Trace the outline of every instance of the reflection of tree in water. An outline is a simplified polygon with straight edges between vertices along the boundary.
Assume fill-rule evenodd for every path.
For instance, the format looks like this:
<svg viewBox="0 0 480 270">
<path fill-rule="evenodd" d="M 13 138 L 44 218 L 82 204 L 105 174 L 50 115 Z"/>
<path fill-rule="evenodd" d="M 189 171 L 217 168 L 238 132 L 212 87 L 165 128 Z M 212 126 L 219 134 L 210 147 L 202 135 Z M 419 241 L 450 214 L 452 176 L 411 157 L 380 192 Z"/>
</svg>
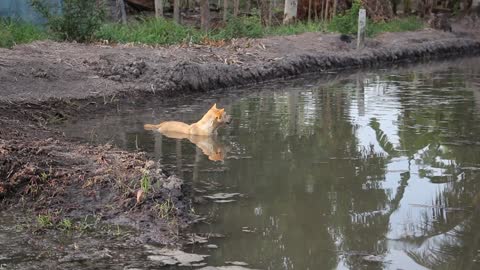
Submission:
<svg viewBox="0 0 480 270">
<path fill-rule="evenodd" d="M 306 269 L 311 266 L 322 265 L 327 269 L 336 267 L 338 260 L 336 250 L 364 250 L 366 246 L 370 250 L 383 252 L 386 248 L 377 246 L 378 241 L 388 229 L 388 219 L 374 219 L 358 216 L 353 219 L 351 213 L 371 213 L 386 208 L 388 197 L 378 182 L 383 181 L 385 176 L 385 157 L 370 149 L 359 149 L 356 134 L 357 127 L 348 122 L 350 100 L 347 92 L 336 89 L 325 89 L 320 91 L 304 92 L 291 92 L 284 94 L 254 98 L 237 106 L 243 106 L 237 112 L 247 112 L 245 116 L 234 115 L 234 117 L 248 120 L 244 127 L 247 136 L 239 136 L 239 143 L 255 150 L 255 159 L 250 161 L 243 167 L 229 173 L 233 177 L 237 176 L 240 182 L 251 181 L 242 185 L 250 189 L 242 192 L 262 194 L 266 200 L 274 201 L 262 204 L 263 215 L 258 218 L 265 235 L 262 241 L 259 257 L 252 259 L 270 262 L 270 269 Z M 258 174 L 262 175 L 262 181 L 254 181 Z M 261 134 L 252 141 L 251 134 Z M 332 256 L 317 256 L 330 252 Z"/>
<path fill-rule="evenodd" d="M 420 177 L 427 177 L 434 183 L 447 183 L 446 188 L 433 197 L 429 214 L 417 222 L 425 225 L 424 234 L 419 240 L 424 241 L 432 236 L 449 232 L 454 228 L 462 232 L 455 235 L 476 234 L 470 229 L 475 227 L 472 216 L 463 211 L 449 211 L 444 207 L 461 208 L 470 205 L 475 192 L 480 189 L 472 184 L 474 176 L 460 173 L 466 164 L 474 164 L 480 160 L 478 147 L 464 147 L 470 142 L 476 143 L 479 132 L 478 120 L 469 110 L 474 107 L 469 98 L 473 92 L 464 89 L 466 78 L 462 77 L 461 72 L 448 71 L 450 75 L 441 72 L 404 74 L 401 79 L 395 78 L 386 84 L 401 87 L 402 91 L 395 92 L 401 105 L 398 121 L 399 144 L 392 144 L 377 120 L 372 118 L 369 125 L 375 132 L 377 141 L 385 154 L 372 147 L 358 149 L 357 128 L 348 120 L 351 99 L 348 92 L 339 90 L 336 86 L 311 93 L 279 95 L 276 101 L 261 97 L 256 120 L 258 130 L 265 122 L 273 133 L 262 132 L 263 137 L 255 143 L 258 153 L 268 156 L 265 160 L 278 164 L 278 174 L 269 176 L 272 182 L 262 182 L 264 189 L 271 189 L 272 194 L 288 194 L 288 198 L 279 199 L 275 204 L 288 213 L 296 213 L 295 218 L 283 218 L 280 213 L 269 215 L 276 217 L 275 228 L 268 230 L 276 244 L 283 247 L 283 253 L 295 267 L 325 264 L 320 261 L 302 261 L 305 255 L 295 253 L 306 251 L 297 246 L 307 247 L 311 251 L 330 246 L 332 250 L 363 251 L 384 254 L 388 251 L 387 242 L 383 239 L 388 231 L 390 215 L 398 209 L 412 173 L 420 173 Z M 417 172 L 402 172 L 394 197 L 381 187 L 385 177 L 385 165 L 393 158 L 404 156 L 423 169 Z M 454 254 L 455 247 L 443 248 L 447 244 L 439 244 L 437 257 L 443 260 L 450 258 L 448 264 L 475 254 L 460 257 Z M 285 185 L 273 181 L 277 179 L 296 171 L 304 171 L 304 181 L 286 181 Z M 344 261 L 350 267 L 360 267 L 354 256 L 346 257 Z M 308 210 L 298 211 L 298 207 L 315 204 L 315 214 Z M 316 117 L 313 122 L 304 116 L 311 113 L 312 105 Z M 275 148 L 261 148 L 266 145 L 270 147 L 269 141 L 276 141 Z M 257 170 L 269 165 L 262 164 L 260 157 Z M 281 254 L 271 254 L 269 258 L 281 258 Z M 466 243 L 458 245 L 458 239 L 456 247 L 459 252 Z M 450 249 L 451 257 L 441 255 Z M 269 242 L 264 249 L 279 252 L 274 248 L 268 248 Z M 435 175 L 435 169 L 440 169 L 441 175 Z M 298 190 L 304 190 L 311 195 L 304 195 Z M 331 260 L 328 264 L 333 266 L 335 262 Z M 469 226 L 458 226 L 469 222 Z M 275 110 L 285 110 L 283 114 Z M 310 102 L 305 102 L 304 98 L 308 98 Z"/>
<path fill-rule="evenodd" d="M 403 86 L 404 90 L 397 93 L 402 105 L 402 111 L 399 115 L 399 133 L 400 141 L 398 149 L 423 168 L 419 170 L 420 176 L 429 178 L 432 183 L 445 184 L 445 188 L 432 199 L 431 215 L 426 215 L 424 220 L 418 222 L 425 224 L 425 232 L 421 239 L 421 246 L 417 249 L 410 252 L 411 256 L 419 263 L 432 269 L 478 269 L 473 261 L 478 255 L 480 244 L 479 218 L 478 211 L 471 212 L 469 208 L 480 188 L 478 181 L 480 175 L 461 169 L 473 164 L 478 164 L 480 157 L 479 147 L 477 147 L 479 130 L 478 116 L 471 111 L 480 104 L 471 104 L 474 99 L 473 92 L 465 87 L 471 79 L 468 72 L 455 70 L 446 71 L 427 73 L 410 73 L 403 80 L 409 77 L 423 82 L 419 84 L 407 84 Z M 395 151 L 379 129 L 378 123 L 373 122 L 371 126 L 376 132 L 379 142 L 389 154 L 394 154 Z M 476 74 L 480 71 L 477 67 Z"/>
</svg>

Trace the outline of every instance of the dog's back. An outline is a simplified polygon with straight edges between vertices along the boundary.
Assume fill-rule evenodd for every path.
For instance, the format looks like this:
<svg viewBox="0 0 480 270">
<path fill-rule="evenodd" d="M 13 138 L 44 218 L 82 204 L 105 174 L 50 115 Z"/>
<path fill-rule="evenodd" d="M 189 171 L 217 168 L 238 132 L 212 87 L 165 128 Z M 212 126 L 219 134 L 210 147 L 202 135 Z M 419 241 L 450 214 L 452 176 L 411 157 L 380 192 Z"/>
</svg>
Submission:
<svg viewBox="0 0 480 270">
<path fill-rule="evenodd" d="M 182 122 L 174 121 L 167 121 L 161 123 L 157 125 L 146 124 L 144 125 L 144 129 L 149 130 L 157 130 L 161 132 L 173 132 L 189 134 L 190 125 L 187 124 Z"/>
<path fill-rule="evenodd" d="M 190 125 L 182 122 L 175 121 L 171 121 L 163 122 L 157 125 L 147 124 L 144 125 L 144 129 L 149 130 L 157 130 L 163 133 L 166 132 L 182 133 L 191 135 L 195 135 L 208 136 L 216 134 L 218 128 L 226 124 L 230 124 L 231 117 L 225 113 L 225 109 L 218 109 L 215 103 L 210 110 L 197 122 Z"/>
</svg>

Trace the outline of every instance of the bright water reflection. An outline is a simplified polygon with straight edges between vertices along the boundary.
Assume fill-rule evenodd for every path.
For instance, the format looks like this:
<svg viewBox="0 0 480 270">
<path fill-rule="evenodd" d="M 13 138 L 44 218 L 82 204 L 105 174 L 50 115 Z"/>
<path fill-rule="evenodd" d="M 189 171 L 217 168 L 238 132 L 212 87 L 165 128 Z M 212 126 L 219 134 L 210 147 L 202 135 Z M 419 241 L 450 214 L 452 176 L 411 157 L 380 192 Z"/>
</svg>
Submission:
<svg viewBox="0 0 480 270">
<path fill-rule="evenodd" d="M 209 223 L 196 226 L 193 231 L 224 233 L 226 238 L 213 241 L 220 247 L 211 252 L 210 265 L 223 265 L 227 260 L 246 261 L 255 269 L 478 269 L 480 256 L 480 67 L 478 58 L 400 69 L 365 73 L 337 78 L 327 83 L 319 83 L 311 79 L 296 81 L 281 87 L 277 84 L 237 99 L 214 96 L 209 100 L 186 102 L 185 106 L 163 105 L 160 110 L 155 107 L 70 125 L 65 132 L 104 143 L 110 139 L 121 147 L 148 151 L 165 166 L 192 183 L 197 198 L 212 192 L 239 192 L 248 196 L 230 204 L 203 203 L 195 206 L 198 212 L 209 216 Z M 215 162 L 188 140 L 176 140 L 142 130 L 142 124 L 172 118 L 189 122 L 197 120 L 214 100 L 225 106 L 235 120 L 215 142 L 215 149 L 227 152 L 223 162 Z M 368 254 L 378 255 L 384 263 L 368 262 L 361 258 Z"/>
</svg>

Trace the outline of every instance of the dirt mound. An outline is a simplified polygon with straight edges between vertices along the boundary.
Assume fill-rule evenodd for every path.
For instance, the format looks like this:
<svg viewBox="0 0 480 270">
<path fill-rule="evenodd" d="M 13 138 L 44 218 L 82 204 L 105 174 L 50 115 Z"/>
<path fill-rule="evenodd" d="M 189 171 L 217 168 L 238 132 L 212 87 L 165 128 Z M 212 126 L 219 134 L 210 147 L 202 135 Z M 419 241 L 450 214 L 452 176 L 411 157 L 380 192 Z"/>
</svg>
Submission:
<svg viewBox="0 0 480 270">
<path fill-rule="evenodd" d="M 163 171 L 155 162 L 148 160 L 144 153 L 131 153 L 115 149 L 108 145 L 96 146 L 75 143 L 65 139 L 59 133 L 31 122 L 27 124 L 14 121 L 9 121 L 2 118 L 0 134 L 0 195 L 3 207 L 17 207 L 20 197 L 23 206 L 38 213 L 56 213 L 53 218 L 57 221 L 66 218 L 77 220 L 93 213 L 101 217 L 102 222 L 125 225 L 139 229 L 136 240 L 151 241 L 167 244 L 174 242 L 171 238 L 187 225 L 189 220 L 189 200 L 185 197 L 182 180 Z M 144 190 L 140 200 L 136 199 L 139 190 Z M 168 211 L 160 210 L 162 205 L 169 205 Z M 175 227 L 170 226 L 169 220 L 175 220 Z"/>
</svg>

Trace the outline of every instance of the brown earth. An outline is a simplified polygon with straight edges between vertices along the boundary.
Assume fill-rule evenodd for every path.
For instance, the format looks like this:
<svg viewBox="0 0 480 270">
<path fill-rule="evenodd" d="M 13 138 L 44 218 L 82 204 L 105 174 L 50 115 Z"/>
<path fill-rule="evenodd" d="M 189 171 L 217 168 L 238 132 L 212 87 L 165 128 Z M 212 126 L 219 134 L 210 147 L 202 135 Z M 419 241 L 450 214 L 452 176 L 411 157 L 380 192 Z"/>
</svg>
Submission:
<svg viewBox="0 0 480 270">
<path fill-rule="evenodd" d="M 337 34 L 307 33 L 295 36 L 273 37 L 254 40 L 240 39 L 218 46 L 175 46 L 158 48 L 121 45 L 58 43 L 49 41 L 17 46 L 11 50 L 0 49 L 0 195 L 4 207 L 31 208 L 35 214 L 50 212 L 58 220 L 64 217 L 79 218 L 89 213 L 96 213 L 105 222 L 132 226 L 141 233 L 135 240 L 160 242 L 164 244 L 175 243 L 178 230 L 185 227 L 195 217 L 189 213 L 190 200 L 180 179 L 170 175 L 142 153 L 130 153 L 110 147 L 83 144 L 67 138 L 53 124 L 68 118 L 82 117 L 90 113 L 113 109 L 120 102 L 135 102 L 148 99 L 161 101 L 167 98 L 231 87 L 235 87 L 310 73 L 321 74 L 326 71 L 376 66 L 401 61 L 414 61 L 426 58 L 440 58 L 455 55 L 476 54 L 480 52 L 480 35 L 463 27 L 451 33 L 429 30 L 400 33 L 388 33 L 368 40 L 364 49 L 356 51 L 354 43 L 342 42 Z M 142 179 L 147 174 L 152 186 L 138 204 L 136 197 Z M 168 201 L 174 203 L 167 215 L 159 214 L 159 207 Z"/>
</svg>

